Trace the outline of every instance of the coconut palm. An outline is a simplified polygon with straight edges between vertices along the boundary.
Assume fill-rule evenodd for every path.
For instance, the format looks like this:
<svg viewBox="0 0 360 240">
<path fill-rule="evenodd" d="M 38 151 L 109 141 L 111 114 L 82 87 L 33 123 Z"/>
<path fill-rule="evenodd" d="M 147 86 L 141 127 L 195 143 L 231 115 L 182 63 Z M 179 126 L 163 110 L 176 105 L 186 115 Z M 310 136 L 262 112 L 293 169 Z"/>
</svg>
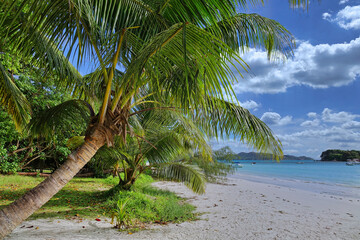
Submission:
<svg viewBox="0 0 360 240">
<path fill-rule="evenodd" d="M 262 2 L 255 0 L 250 1 L 242 0 L 225 1 L 217 0 L 187 0 L 55 0 L 49 1 L 33 0 L 1 1 L 0 20 L 1 38 L 9 48 L 33 59 L 33 66 L 47 69 L 47 73 L 58 75 L 58 84 L 66 87 L 78 98 L 86 100 L 97 98 L 100 105 L 96 115 L 92 116 L 87 128 L 84 144 L 71 154 L 66 162 L 46 180 L 0 212 L 0 236 L 3 237 L 45 203 L 69 181 L 95 154 L 104 145 L 110 146 L 114 144 L 114 137 L 119 135 L 124 143 L 131 129 L 128 118 L 138 113 L 134 104 L 145 100 L 137 97 L 142 89 L 148 89 L 154 98 L 160 99 L 196 122 L 203 133 L 210 137 L 233 137 L 262 152 L 269 151 L 276 155 L 281 155 L 281 146 L 268 127 L 237 104 L 227 102 L 223 99 L 234 95 L 231 85 L 236 80 L 230 67 L 248 69 L 239 54 L 248 47 L 262 47 L 267 50 L 269 58 L 280 53 L 286 56 L 291 55 L 294 44 L 291 34 L 277 22 L 254 14 L 238 14 L 235 9 L 247 6 L 248 2 L 254 4 Z M 94 73 L 82 78 L 68 61 L 70 57 L 79 64 L 91 62 L 95 69 Z M 10 96 L 17 93 L 9 88 L 2 87 L 1 103 L 10 112 L 15 103 L 10 101 Z M 73 101 L 59 107 L 67 106 L 67 111 L 71 111 L 70 105 L 82 106 L 82 101 Z M 51 129 L 47 129 L 45 123 L 39 133 L 49 133 Z M 291 4 L 304 4 L 306 0 L 292 0 Z M 9 82 L 5 77 L 1 77 L 2 86 Z M 21 116 L 25 111 L 17 110 L 17 115 Z"/>
<path fill-rule="evenodd" d="M 196 166 L 187 164 L 183 160 L 195 151 L 201 152 L 202 161 L 211 161 L 211 149 L 206 142 L 203 134 L 192 121 L 181 114 L 177 112 L 166 110 L 153 110 L 149 111 L 145 111 L 129 119 L 133 130 L 133 136 L 127 136 L 126 145 L 121 141 L 115 141 L 115 147 L 109 148 L 105 145 L 98 151 L 93 160 L 96 164 L 106 168 L 113 168 L 119 178 L 119 188 L 128 190 L 135 182 L 138 177 L 146 170 L 156 171 L 160 175 L 165 178 L 184 182 L 192 190 L 197 193 L 203 193 L 205 189 L 205 180 L 202 173 Z M 123 174 L 120 174 L 119 168 L 122 168 Z M 142 107 L 144 109 L 150 106 Z"/>
</svg>

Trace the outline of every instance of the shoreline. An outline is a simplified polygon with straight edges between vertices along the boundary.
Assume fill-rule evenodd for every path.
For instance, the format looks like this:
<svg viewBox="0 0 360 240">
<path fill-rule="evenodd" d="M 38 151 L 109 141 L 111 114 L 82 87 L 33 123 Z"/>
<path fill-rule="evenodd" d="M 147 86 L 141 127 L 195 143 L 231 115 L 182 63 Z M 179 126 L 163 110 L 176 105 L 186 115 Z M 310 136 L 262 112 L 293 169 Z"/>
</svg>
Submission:
<svg viewBox="0 0 360 240">
<path fill-rule="evenodd" d="M 315 193 L 298 189 L 278 186 L 271 183 L 261 183 L 238 179 L 229 178 L 226 184 L 208 184 L 205 195 L 197 195 L 193 193 L 180 183 L 166 182 L 157 182 L 152 185 L 176 192 L 179 196 L 187 199 L 186 201 L 196 206 L 196 212 L 202 213 L 200 220 L 176 224 L 160 225 L 149 225 L 147 230 L 143 230 L 130 234 L 118 231 L 105 221 L 98 222 L 90 220 L 79 223 L 73 221 L 41 219 L 22 223 L 7 239 L 114 239 L 255 239 L 328 239 L 360 239 L 360 233 L 359 225 L 360 219 L 360 199 L 334 196 L 323 193 Z"/>
<path fill-rule="evenodd" d="M 330 195 L 334 195 L 338 197 L 346 197 L 356 199 L 360 199 L 360 187 L 356 186 L 329 182 L 321 182 L 313 180 L 294 179 L 277 177 L 273 176 L 263 176 L 252 174 L 245 173 L 241 173 L 237 172 L 237 173 L 229 176 L 228 179 L 243 180 L 260 183 L 269 184 L 287 188 L 292 188 L 301 190 L 313 193 L 322 193 Z"/>
</svg>

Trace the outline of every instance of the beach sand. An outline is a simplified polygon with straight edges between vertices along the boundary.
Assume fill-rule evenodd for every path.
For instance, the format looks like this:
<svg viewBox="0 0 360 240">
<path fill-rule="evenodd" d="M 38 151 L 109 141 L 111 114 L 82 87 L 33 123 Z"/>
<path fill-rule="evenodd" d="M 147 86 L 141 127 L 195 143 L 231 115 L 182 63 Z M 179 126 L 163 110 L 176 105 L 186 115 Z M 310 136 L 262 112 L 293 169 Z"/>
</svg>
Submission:
<svg viewBox="0 0 360 240">
<path fill-rule="evenodd" d="M 169 182 L 156 182 L 155 186 L 173 191 L 197 207 L 197 211 L 203 213 L 197 221 L 163 225 L 156 224 L 147 226 L 148 229 L 130 234 L 126 232 L 120 232 L 113 228 L 108 221 L 76 221 L 43 219 L 24 222 L 6 239 L 28 239 L 45 239 L 49 240 L 72 239 L 212 239 L 226 240 L 231 239 L 282 239 L 286 240 L 297 239 L 318 239 L 322 240 L 343 239 L 360 239 L 360 199 L 335 196 L 268 184 L 236 179 L 229 179 L 226 184 L 208 184 L 205 195 L 196 195 L 181 184 Z"/>
</svg>

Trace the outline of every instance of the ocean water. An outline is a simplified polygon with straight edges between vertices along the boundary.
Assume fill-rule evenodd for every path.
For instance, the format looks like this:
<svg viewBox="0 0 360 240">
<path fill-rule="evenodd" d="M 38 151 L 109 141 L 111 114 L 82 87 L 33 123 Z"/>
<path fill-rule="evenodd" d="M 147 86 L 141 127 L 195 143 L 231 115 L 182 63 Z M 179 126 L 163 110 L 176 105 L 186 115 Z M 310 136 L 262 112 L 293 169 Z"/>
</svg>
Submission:
<svg viewBox="0 0 360 240">
<path fill-rule="evenodd" d="M 243 168 L 237 168 L 235 173 L 228 177 L 236 178 L 288 187 L 301 189 L 309 191 L 334 195 L 352 197 L 360 199 L 360 165 L 348 166 L 343 162 L 325 162 L 309 160 L 304 160 L 300 161 L 296 160 L 285 160 L 278 162 L 270 160 L 234 160 L 234 165 L 241 164 Z"/>
</svg>

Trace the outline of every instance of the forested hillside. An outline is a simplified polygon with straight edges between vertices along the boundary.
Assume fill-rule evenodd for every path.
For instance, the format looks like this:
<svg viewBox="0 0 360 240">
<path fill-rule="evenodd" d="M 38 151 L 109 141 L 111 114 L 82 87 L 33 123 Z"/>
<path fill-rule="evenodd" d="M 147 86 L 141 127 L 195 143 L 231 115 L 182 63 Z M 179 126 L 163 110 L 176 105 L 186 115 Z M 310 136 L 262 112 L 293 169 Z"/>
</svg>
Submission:
<svg viewBox="0 0 360 240">
<path fill-rule="evenodd" d="M 331 149 L 323 152 L 322 151 L 321 157 L 321 161 L 346 161 L 349 159 L 359 159 L 360 157 L 360 151 L 354 150 L 345 150 Z"/>
</svg>

